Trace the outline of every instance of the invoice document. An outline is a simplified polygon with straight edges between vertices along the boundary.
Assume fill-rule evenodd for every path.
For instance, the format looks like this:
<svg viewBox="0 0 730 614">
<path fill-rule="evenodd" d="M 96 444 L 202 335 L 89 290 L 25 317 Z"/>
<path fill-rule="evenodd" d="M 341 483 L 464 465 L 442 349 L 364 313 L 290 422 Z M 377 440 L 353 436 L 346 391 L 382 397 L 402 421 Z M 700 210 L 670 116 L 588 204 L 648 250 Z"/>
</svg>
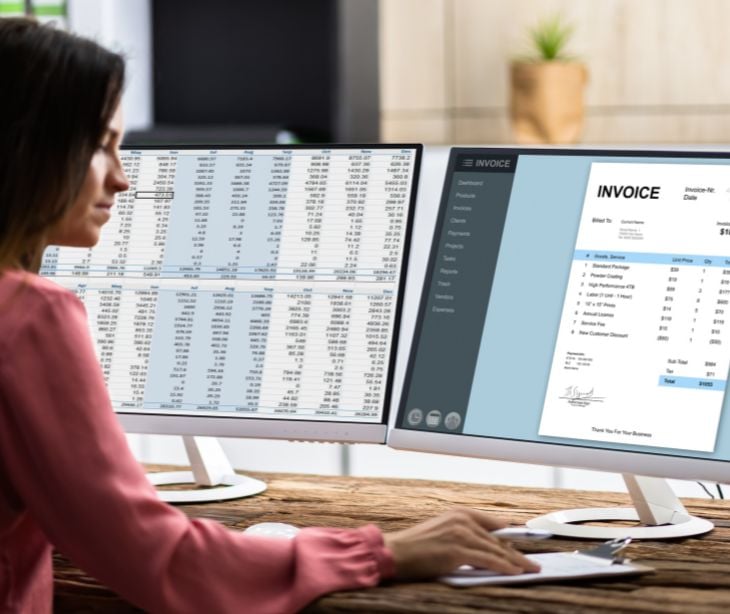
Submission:
<svg viewBox="0 0 730 614">
<path fill-rule="evenodd" d="M 730 291 L 730 169 L 723 165 L 607 163 L 593 163 L 590 171 L 539 428 L 540 435 L 709 452 L 714 450 L 730 361 L 728 326 Z"/>
</svg>

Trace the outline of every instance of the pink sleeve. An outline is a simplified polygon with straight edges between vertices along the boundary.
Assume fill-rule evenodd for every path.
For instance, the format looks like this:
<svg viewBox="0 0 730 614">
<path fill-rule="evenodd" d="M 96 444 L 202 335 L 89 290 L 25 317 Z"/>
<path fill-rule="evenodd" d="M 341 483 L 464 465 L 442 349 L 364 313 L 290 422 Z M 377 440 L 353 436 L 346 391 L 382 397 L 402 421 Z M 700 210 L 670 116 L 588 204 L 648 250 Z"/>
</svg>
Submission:
<svg viewBox="0 0 730 614">
<path fill-rule="evenodd" d="M 0 457 L 19 495 L 53 544 L 80 567 L 136 605 L 155 612 L 249 611 L 279 612 L 296 611 L 318 596 L 334 590 L 372 586 L 393 573 L 392 558 L 377 527 L 368 526 L 353 530 L 305 529 L 292 541 L 239 534 L 211 521 L 189 520 L 182 512 L 159 501 L 133 456 L 113 412 L 91 342 L 82 305 L 71 293 L 58 292 L 42 298 L 14 329 L 13 339 L 0 340 Z"/>
</svg>

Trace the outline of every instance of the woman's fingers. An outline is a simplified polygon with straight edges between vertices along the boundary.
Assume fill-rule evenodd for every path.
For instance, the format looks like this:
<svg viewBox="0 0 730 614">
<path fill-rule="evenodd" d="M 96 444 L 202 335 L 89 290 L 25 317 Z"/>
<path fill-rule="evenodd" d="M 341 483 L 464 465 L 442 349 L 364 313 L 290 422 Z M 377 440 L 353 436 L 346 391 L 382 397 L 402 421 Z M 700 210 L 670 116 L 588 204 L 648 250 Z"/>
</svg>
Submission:
<svg viewBox="0 0 730 614">
<path fill-rule="evenodd" d="M 476 548 L 481 547 L 490 550 L 492 545 L 495 553 L 503 556 L 512 563 L 519 566 L 528 571 L 539 571 L 539 566 L 515 549 L 510 542 L 498 538 L 491 532 L 495 524 L 494 519 L 487 514 L 474 510 L 467 510 L 466 519 L 466 523 L 470 528 L 473 534 L 475 540 L 474 544 Z"/>
<path fill-rule="evenodd" d="M 489 570 L 508 575 L 513 575 L 520 574 L 526 571 L 525 567 L 513 562 L 500 553 L 479 549 L 468 549 L 460 552 L 461 565 L 470 565 L 476 568 Z"/>
<path fill-rule="evenodd" d="M 508 542 L 499 539 L 490 532 L 496 529 L 505 527 L 506 523 L 480 511 L 464 508 L 451 511 L 404 530 L 383 536 L 393 554 L 397 575 L 402 578 L 418 578 L 431 577 L 449 572 L 464 564 L 493 570 L 501 573 L 510 574 L 539 570 L 538 566 L 519 552 Z"/>
<path fill-rule="evenodd" d="M 504 544 L 504 549 L 499 554 L 512 564 L 519 567 L 526 572 L 537 572 L 540 570 L 540 566 L 513 547 L 509 544 Z"/>
<path fill-rule="evenodd" d="M 521 570 L 534 572 L 539 571 L 539 566 L 535 563 L 526 557 L 516 549 L 507 541 L 502 540 L 496 537 L 477 523 L 473 523 L 470 529 L 467 540 L 463 545 L 471 552 L 480 552 L 488 554 L 492 557 L 499 557 L 511 565 Z M 465 563 L 478 566 L 478 563 Z"/>
</svg>

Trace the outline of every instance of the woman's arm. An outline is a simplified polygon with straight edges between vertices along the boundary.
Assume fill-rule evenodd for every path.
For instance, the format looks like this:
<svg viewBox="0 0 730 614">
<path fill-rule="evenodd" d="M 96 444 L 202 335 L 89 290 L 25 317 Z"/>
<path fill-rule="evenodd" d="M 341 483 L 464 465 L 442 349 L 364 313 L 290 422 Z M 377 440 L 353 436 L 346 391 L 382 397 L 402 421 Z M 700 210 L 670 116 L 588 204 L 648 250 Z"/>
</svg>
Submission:
<svg viewBox="0 0 730 614">
<path fill-rule="evenodd" d="M 294 611 L 329 591 L 374 585 L 393 572 L 393 561 L 378 529 L 370 526 L 355 530 L 305 529 L 293 540 L 272 539 L 233 532 L 215 522 L 188 519 L 184 514 L 159 500 L 129 448 L 113 411 L 89 334 L 82 304 L 65 290 L 44 291 L 31 290 L 32 298 L 9 339 L 0 342 L 0 458 L 18 495 L 54 545 L 80 567 L 135 604 L 152 611 L 279 612 Z"/>
</svg>

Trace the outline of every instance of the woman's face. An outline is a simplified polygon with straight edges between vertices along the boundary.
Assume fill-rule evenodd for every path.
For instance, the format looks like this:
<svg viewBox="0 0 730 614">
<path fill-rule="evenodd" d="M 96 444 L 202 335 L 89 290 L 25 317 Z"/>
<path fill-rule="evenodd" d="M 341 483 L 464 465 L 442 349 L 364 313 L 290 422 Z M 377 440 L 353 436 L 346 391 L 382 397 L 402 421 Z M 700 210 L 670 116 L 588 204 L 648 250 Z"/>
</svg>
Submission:
<svg viewBox="0 0 730 614">
<path fill-rule="evenodd" d="M 123 171 L 119 154 L 119 147 L 123 132 L 123 122 L 120 105 L 118 106 L 107 127 L 104 135 L 93 155 L 83 183 L 75 202 L 62 219 L 53 228 L 49 234 L 48 244 L 78 247 L 91 247 L 98 242 L 101 228 L 110 218 L 115 194 L 128 189 L 129 184 Z"/>
</svg>

